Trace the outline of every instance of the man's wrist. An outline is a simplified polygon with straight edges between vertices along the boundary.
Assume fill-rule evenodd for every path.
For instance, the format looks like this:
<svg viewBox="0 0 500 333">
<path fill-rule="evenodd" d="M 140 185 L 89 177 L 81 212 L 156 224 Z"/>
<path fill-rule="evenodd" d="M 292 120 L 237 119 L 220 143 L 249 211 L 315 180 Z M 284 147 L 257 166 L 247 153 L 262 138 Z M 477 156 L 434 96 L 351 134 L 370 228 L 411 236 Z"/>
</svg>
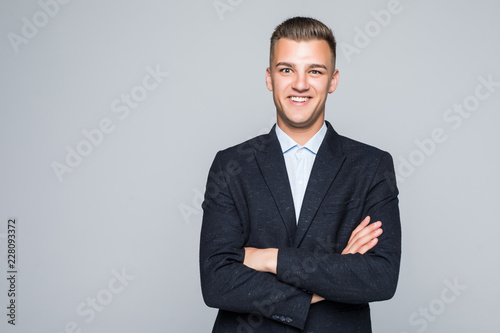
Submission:
<svg viewBox="0 0 500 333">
<path fill-rule="evenodd" d="M 266 271 L 273 274 L 276 274 L 277 270 L 277 265 L 278 249 L 274 248 L 268 248 L 270 249 L 266 249 L 266 253 L 265 268 Z"/>
<path fill-rule="evenodd" d="M 245 255 L 243 264 L 251 268 L 261 272 L 266 272 L 276 274 L 277 268 L 277 259 L 278 249 L 274 248 L 270 248 L 262 249 L 250 247 L 245 247 Z"/>
</svg>

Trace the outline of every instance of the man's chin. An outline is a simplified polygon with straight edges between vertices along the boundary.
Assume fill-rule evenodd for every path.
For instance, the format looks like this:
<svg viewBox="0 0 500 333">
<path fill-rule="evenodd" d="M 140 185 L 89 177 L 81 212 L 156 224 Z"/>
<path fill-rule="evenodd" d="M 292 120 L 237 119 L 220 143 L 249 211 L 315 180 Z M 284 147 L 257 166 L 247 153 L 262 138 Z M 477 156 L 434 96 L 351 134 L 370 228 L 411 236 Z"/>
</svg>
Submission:
<svg viewBox="0 0 500 333">
<path fill-rule="evenodd" d="M 314 126 L 315 123 L 316 122 L 310 119 L 304 120 L 292 120 L 288 119 L 290 120 L 284 121 L 284 122 L 287 127 L 291 129 L 304 130 L 308 129 Z"/>
<path fill-rule="evenodd" d="M 278 117 L 283 125 L 291 129 L 306 130 L 313 127 L 318 123 L 321 118 L 321 113 L 319 114 L 314 113 L 309 115 L 309 117 L 304 117 L 303 115 L 295 114 L 292 112 L 288 112 L 286 113 L 278 111 Z"/>
</svg>

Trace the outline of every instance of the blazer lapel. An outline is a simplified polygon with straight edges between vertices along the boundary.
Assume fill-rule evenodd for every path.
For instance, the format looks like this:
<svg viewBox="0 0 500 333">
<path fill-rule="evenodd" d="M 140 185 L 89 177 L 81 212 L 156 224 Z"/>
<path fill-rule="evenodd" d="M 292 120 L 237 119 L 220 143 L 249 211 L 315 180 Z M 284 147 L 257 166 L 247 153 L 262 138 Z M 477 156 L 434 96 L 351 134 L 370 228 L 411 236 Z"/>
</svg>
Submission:
<svg viewBox="0 0 500 333">
<path fill-rule="evenodd" d="M 258 166 L 272 195 L 286 229 L 289 240 L 289 244 L 293 244 L 296 227 L 296 220 L 295 213 L 289 180 L 283 155 L 280 144 L 275 132 L 275 125 L 267 136 L 266 141 L 263 145 L 258 147 L 263 149 L 255 149 L 254 152 Z"/>
<path fill-rule="evenodd" d="M 298 223 L 297 230 L 295 234 L 294 247 L 298 247 L 304 237 L 314 218 L 319 207 L 341 167 L 345 159 L 345 155 L 342 152 L 339 135 L 334 130 L 329 122 L 326 122 L 328 129 L 322 144 L 319 149 L 312 168 L 302 205 Z"/>
</svg>

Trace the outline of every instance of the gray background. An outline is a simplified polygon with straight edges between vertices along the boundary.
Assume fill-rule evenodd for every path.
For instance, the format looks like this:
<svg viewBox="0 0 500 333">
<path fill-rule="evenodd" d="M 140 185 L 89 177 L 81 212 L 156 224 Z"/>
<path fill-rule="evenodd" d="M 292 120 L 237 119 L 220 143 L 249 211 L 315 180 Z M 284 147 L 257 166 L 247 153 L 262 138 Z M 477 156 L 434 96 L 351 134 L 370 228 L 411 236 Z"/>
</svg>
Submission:
<svg viewBox="0 0 500 333">
<path fill-rule="evenodd" d="M 215 152 L 269 130 L 276 119 L 271 94 L 265 87 L 265 70 L 268 60 L 268 40 L 276 24 L 293 15 L 314 16 L 332 27 L 338 40 L 339 87 L 327 103 L 327 116 L 339 133 L 387 150 L 393 155 L 397 170 L 404 241 L 400 282 L 394 299 L 372 305 L 374 332 L 499 332 L 500 322 L 497 245 L 500 178 L 498 172 L 500 86 L 478 88 L 482 99 L 474 97 L 481 78 L 499 82 L 500 1 L 458 1 L 400 0 L 388 23 L 378 24 L 373 15 L 391 6 L 392 1 L 243 1 L 239 0 L 171 1 L 74 1 L 50 7 L 48 16 L 38 1 L 1 0 L 0 79 L 0 255 L 1 332 L 62 332 L 74 322 L 82 332 L 210 332 L 216 311 L 204 306 L 199 285 L 198 244 L 201 221 L 200 197 Z M 6 227 L 9 216 L 18 218 L 17 327 L 7 325 Z M 80 163 L 58 179 L 52 163 L 66 164 L 67 146 L 75 150 L 85 137 L 82 131 L 96 129 L 106 117 L 114 126 Z M 124 94 L 139 93 L 148 68 L 166 73 L 128 115 L 113 112 L 112 102 Z M 98 297 L 104 304 L 93 318 L 77 314 L 77 308 Z M 9 40 L 13 33 L 22 38 L 25 22 L 38 22 L 38 31 L 16 47 Z M 113 275 L 124 270 L 129 279 L 118 293 L 109 293 L 109 283 L 119 286 Z M 465 102 L 472 111 L 461 116 L 448 110 Z M 440 128 L 446 141 L 428 144 L 435 128 Z M 370 37 L 363 39 L 359 32 L 368 29 Z M 428 142 L 422 149 L 416 142 Z"/>
</svg>

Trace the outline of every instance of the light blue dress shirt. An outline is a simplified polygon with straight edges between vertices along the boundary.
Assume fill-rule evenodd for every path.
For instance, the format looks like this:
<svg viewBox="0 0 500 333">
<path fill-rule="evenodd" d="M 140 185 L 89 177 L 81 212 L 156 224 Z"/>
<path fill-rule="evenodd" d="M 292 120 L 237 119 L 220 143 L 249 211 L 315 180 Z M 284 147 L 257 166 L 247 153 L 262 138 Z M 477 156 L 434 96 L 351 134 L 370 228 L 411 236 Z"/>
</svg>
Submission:
<svg viewBox="0 0 500 333">
<path fill-rule="evenodd" d="M 326 134 L 327 130 L 326 124 L 324 122 L 323 125 L 319 131 L 303 146 L 299 145 L 276 125 L 276 134 L 281 146 L 283 152 L 294 204 L 296 218 L 296 222 L 298 222 L 300 212 L 308 181 L 316 155 L 323 140 Z"/>
</svg>

